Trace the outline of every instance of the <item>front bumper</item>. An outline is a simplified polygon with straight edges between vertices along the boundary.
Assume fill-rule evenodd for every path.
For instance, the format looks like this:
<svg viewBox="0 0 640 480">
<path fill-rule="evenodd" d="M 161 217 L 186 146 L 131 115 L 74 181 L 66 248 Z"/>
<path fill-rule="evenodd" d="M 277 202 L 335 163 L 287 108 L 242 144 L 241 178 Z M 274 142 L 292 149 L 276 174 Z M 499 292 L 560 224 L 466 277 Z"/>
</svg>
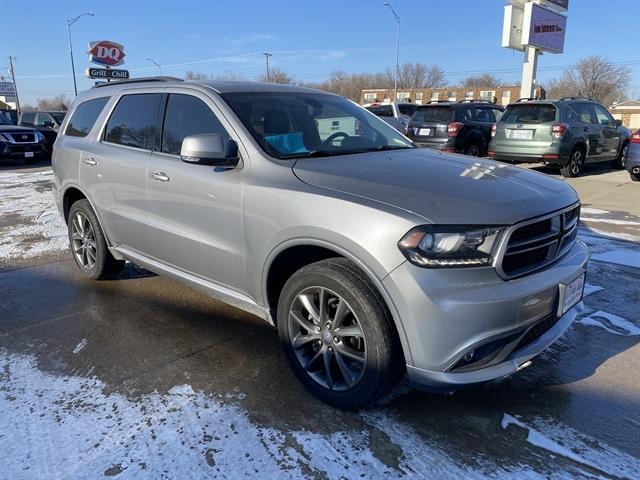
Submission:
<svg viewBox="0 0 640 480">
<path fill-rule="evenodd" d="M 48 152 L 46 143 L 20 143 L 20 144 L 5 142 L 0 142 L 0 159 L 14 159 L 37 158 L 41 158 L 47 155 Z M 29 157 L 27 155 L 28 152 L 33 153 L 33 156 Z"/>
<path fill-rule="evenodd" d="M 384 284 L 398 310 L 404 342 L 409 380 L 416 386 L 441 391 L 487 381 L 513 373 L 524 363 L 544 350 L 564 332 L 582 309 L 581 302 L 558 319 L 558 306 L 561 299 L 561 285 L 566 285 L 586 272 L 588 257 L 587 247 L 580 240 L 562 259 L 540 272 L 509 281 L 502 280 L 492 268 L 446 269 L 424 269 L 405 262 L 384 279 Z M 486 361 L 481 357 L 466 365 L 464 360 L 469 352 L 484 352 Z M 550 325 L 527 342 L 525 336 L 539 325 Z"/>
</svg>

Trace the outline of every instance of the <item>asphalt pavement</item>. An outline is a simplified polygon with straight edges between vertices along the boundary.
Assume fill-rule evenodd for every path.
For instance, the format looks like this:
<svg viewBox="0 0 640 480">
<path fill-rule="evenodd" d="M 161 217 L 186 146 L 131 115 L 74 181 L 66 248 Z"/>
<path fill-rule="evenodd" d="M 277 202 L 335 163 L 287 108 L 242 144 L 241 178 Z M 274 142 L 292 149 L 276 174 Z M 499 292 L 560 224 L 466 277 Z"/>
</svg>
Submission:
<svg viewBox="0 0 640 480">
<path fill-rule="evenodd" d="M 357 412 L 342 412 L 318 402 L 299 385 L 282 356 L 276 331 L 256 317 L 216 301 L 172 281 L 130 264 L 117 280 L 93 282 L 79 275 L 65 245 L 65 230 L 50 199 L 51 170 L 45 165 L 26 168 L 8 164 L 0 169 L 0 451 L 4 452 L 0 478 L 177 478 L 217 476 L 228 478 L 605 478 L 640 478 L 640 309 L 640 183 L 631 184 L 627 173 L 592 166 L 585 177 L 569 180 L 583 200 L 581 237 L 589 244 L 592 254 L 585 294 L 585 311 L 559 342 L 512 377 L 448 395 L 423 394 L 402 385 L 380 403 Z M 557 172 L 534 167 L 551 175 Z"/>
</svg>

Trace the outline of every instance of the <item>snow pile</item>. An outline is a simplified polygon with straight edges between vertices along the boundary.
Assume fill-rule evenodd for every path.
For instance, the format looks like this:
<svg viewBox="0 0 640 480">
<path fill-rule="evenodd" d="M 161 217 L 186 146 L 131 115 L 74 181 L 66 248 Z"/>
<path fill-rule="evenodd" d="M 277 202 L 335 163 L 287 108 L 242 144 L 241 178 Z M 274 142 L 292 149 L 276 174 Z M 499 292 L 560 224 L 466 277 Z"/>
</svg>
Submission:
<svg viewBox="0 0 640 480">
<path fill-rule="evenodd" d="M 51 171 L 32 173 L 0 173 L 0 219 L 5 221 L 0 221 L 0 265 L 14 259 L 22 259 L 34 257 L 53 252 L 62 252 L 68 248 L 68 240 L 67 229 L 58 212 L 52 193 L 53 175 Z"/>
<path fill-rule="evenodd" d="M 610 313 L 601 311 L 597 311 L 587 317 L 581 318 L 578 322 L 584 325 L 601 328 L 612 334 L 624 336 L 640 336 L 640 328 L 628 320 Z"/>
</svg>

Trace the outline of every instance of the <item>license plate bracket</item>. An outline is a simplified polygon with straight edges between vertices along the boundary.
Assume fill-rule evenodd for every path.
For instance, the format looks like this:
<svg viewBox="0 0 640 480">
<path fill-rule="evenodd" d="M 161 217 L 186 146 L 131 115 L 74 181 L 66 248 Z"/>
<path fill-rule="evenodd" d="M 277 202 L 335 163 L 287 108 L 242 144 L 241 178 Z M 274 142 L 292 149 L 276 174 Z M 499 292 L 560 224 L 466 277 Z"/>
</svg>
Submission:
<svg viewBox="0 0 640 480">
<path fill-rule="evenodd" d="M 561 299 L 561 304 L 560 315 L 563 315 L 581 301 L 583 297 L 585 278 L 585 272 L 577 278 L 565 285 L 560 285 Z"/>
<path fill-rule="evenodd" d="M 431 128 L 420 128 L 419 131 L 419 136 L 430 136 L 431 134 Z"/>
<path fill-rule="evenodd" d="M 28 151 L 24 152 L 25 159 L 26 158 L 33 158 L 34 156 L 34 152 L 31 152 Z"/>
</svg>

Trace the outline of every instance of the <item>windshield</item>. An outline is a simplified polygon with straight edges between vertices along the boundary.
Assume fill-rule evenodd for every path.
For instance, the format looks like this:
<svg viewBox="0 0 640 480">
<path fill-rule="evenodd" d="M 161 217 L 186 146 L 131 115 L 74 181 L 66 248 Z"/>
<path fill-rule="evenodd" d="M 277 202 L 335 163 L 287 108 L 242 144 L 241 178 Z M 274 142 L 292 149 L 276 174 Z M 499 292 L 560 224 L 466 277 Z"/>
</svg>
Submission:
<svg viewBox="0 0 640 480">
<path fill-rule="evenodd" d="M 509 105 L 500 119 L 501 123 L 531 123 L 547 123 L 555 121 L 556 115 L 556 109 L 554 105 L 550 104 L 527 104 L 522 105 Z"/>
<path fill-rule="evenodd" d="M 419 107 L 410 120 L 413 122 L 421 123 L 430 122 L 447 122 L 453 119 L 453 108 L 442 106 L 430 106 L 428 107 Z"/>
<path fill-rule="evenodd" d="M 339 96 L 318 93 L 282 92 L 238 92 L 222 94 L 222 96 L 256 140 L 269 155 L 282 159 L 342 155 L 372 151 L 416 148 L 411 142 L 394 129 L 361 107 Z"/>
<path fill-rule="evenodd" d="M 65 116 L 65 112 L 52 112 L 51 115 L 59 125 L 60 124 L 63 122 Z"/>
</svg>

